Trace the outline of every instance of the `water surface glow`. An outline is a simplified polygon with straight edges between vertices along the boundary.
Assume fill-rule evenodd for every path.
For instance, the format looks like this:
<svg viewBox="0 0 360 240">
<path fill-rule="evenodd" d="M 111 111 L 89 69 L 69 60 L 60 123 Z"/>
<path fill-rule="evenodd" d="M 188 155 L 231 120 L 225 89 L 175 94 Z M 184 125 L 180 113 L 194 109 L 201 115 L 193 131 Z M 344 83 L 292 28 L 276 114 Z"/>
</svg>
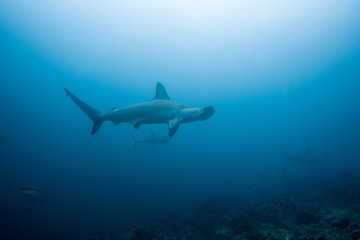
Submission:
<svg viewBox="0 0 360 240">
<path fill-rule="evenodd" d="M 140 85 L 150 87 L 154 78 L 180 89 L 185 89 L 193 94 L 200 88 L 204 90 L 203 94 L 209 97 L 217 95 L 220 89 L 227 97 L 237 95 L 288 89 L 321 74 L 343 57 L 348 56 L 359 41 L 359 33 L 353 31 L 360 27 L 358 19 L 360 4 L 356 1 L 283 1 L 279 0 L 267 1 L 156 1 L 39 1 L 3 1 L 0 15 L 3 25 L 14 30 L 17 35 L 46 58 L 58 65 L 75 73 L 116 87 L 133 89 Z"/>
</svg>

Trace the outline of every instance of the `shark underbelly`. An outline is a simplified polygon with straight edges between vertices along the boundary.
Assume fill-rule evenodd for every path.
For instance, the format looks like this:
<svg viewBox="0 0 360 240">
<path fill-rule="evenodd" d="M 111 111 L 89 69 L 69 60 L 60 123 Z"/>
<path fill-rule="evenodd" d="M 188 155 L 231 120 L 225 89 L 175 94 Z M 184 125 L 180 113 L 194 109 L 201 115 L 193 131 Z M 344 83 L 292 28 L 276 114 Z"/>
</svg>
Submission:
<svg viewBox="0 0 360 240">
<path fill-rule="evenodd" d="M 127 122 L 134 123 L 140 123 L 155 124 L 168 123 L 168 121 L 172 119 L 176 116 L 176 112 L 155 111 L 139 112 L 136 111 L 132 112 L 127 112 L 123 113 L 115 114 L 107 118 L 109 119 L 106 119 L 115 123 Z"/>
<path fill-rule="evenodd" d="M 111 121 L 115 123 L 128 122 L 154 123 L 166 123 L 177 116 L 179 109 L 177 105 L 156 103 L 150 102 L 151 103 L 133 105 L 129 107 L 121 109 L 116 109 L 107 113 L 105 117 L 106 120 Z"/>
</svg>

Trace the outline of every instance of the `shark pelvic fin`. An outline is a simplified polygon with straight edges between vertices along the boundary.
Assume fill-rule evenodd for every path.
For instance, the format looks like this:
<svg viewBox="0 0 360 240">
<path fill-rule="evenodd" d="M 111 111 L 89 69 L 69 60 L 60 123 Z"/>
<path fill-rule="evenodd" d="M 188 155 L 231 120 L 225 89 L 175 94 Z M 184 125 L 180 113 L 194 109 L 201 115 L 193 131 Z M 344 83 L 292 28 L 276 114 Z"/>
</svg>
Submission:
<svg viewBox="0 0 360 240">
<path fill-rule="evenodd" d="M 142 119 L 135 119 L 130 122 L 136 130 L 137 129 L 138 129 L 142 123 L 141 120 Z"/>
<path fill-rule="evenodd" d="M 175 134 L 178 129 L 182 119 L 181 117 L 177 117 L 173 119 L 168 121 L 169 131 L 169 137 L 171 137 Z"/>
<path fill-rule="evenodd" d="M 156 92 L 154 100 L 170 100 L 170 99 L 163 85 L 159 82 L 158 81 L 156 88 Z"/>
<path fill-rule="evenodd" d="M 67 96 L 69 96 L 74 103 L 93 121 L 93 125 L 91 133 L 91 135 L 95 134 L 101 126 L 103 124 L 104 120 L 101 112 L 87 104 L 81 100 L 71 93 L 68 89 L 64 88 L 65 91 Z"/>
</svg>

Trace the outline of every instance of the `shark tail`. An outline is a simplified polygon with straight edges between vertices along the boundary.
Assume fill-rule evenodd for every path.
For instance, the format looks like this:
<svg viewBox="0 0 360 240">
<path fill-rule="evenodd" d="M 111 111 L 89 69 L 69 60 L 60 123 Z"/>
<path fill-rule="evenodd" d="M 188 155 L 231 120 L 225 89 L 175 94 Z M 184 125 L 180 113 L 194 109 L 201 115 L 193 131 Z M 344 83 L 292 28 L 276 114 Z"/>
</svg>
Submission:
<svg viewBox="0 0 360 240">
<path fill-rule="evenodd" d="M 138 142 L 134 136 L 132 136 L 132 137 L 134 141 L 134 148 L 136 148 L 136 147 L 138 143 Z"/>
<path fill-rule="evenodd" d="M 92 107 L 81 100 L 71 93 L 68 89 L 64 88 L 65 91 L 67 96 L 69 96 L 74 103 L 93 121 L 93 125 L 91 133 L 91 135 L 93 135 L 97 132 L 104 122 L 103 115 L 100 111 Z"/>
</svg>

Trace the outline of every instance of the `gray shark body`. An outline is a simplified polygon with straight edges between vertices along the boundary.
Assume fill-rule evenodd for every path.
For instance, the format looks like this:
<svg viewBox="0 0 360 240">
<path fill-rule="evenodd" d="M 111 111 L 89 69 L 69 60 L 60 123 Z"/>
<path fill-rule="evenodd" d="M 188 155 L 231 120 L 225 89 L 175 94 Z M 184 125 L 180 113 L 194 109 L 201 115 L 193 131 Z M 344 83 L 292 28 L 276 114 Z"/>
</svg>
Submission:
<svg viewBox="0 0 360 240">
<path fill-rule="evenodd" d="M 307 149 L 305 152 L 297 154 L 289 155 L 288 156 L 285 152 L 285 157 L 287 162 L 291 161 L 295 162 L 304 163 L 312 165 L 323 161 L 327 159 L 327 157 L 325 156 L 314 153 L 308 146 Z"/>
<path fill-rule="evenodd" d="M 134 136 L 134 147 L 136 147 L 138 143 L 151 144 L 153 145 L 158 144 L 167 144 L 165 143 L 172 139 L 173 138 L 169 137 L 168 133 L 159 133 L 157 134 L 153 133 L 149 136 L 141 139 L 136 139 Z"/>
<path fill-rule="evenodd" d="M 183 104 L 171 101 L 165 89 L 161 83 L 157 83 L 155 97 L 153 101 L 140 103 L 128 106 L 120 109 L 114 108 L 108 112 L 102 113 L 96 109 L 85 103 L 75 96 L 68 90 L 65 88 L 66 93 L 73 101 L 77 105 L 93 120 L 94 124 L 91 133 L 92 135 L 96 133 L 104 121 L 110 121 L 117 125 L 123 122 L 129 122 L 137 129 L 143 124 L 168 124 L 169 131 L 168 134 L 170 137 L 175 134 L 180 124 L 183 123 L 198 121 L 204 121 L 213 115 L 215 111 L 213 107 L 211 106 L 203 108 L 198 108 Z"/>
</svg>

